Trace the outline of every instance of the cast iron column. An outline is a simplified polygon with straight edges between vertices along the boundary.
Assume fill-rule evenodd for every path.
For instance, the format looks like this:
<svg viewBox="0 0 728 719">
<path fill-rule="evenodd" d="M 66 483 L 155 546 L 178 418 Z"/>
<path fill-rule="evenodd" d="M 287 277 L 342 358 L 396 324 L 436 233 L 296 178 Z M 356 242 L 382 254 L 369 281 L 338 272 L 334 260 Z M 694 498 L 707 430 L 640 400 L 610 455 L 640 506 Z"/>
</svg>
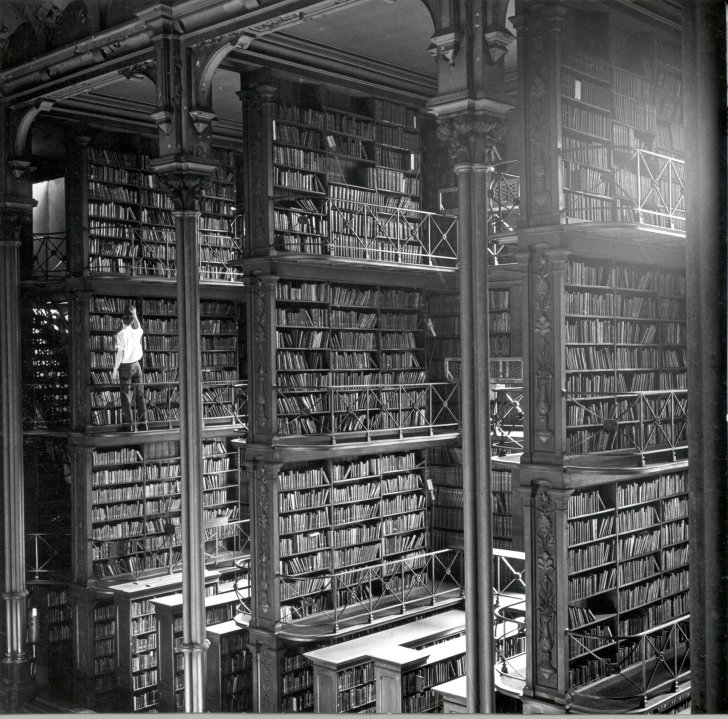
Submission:
<svg viewBox="0 0 728 719">
<path fill-rule="evenodd" d="M 28 594 L 25 582 L 25 529 L 22 412 L 21 390 L 22 386 L 20 324 L 19 280 L 20 274 L 19 251 L 21 239 L 27 239 L 31 232 L 31 204 L 14 203 L 6 199 L 0 213 L 0 418 L 2 434 L 2 457 L 4 553 L 4 582 L 3 589 L 5 645 L 2 660 L 2 692 L 4 709 L 9 712 L 18 712 L 26 700 L 32 695 L 34 683 L 30 673 L 31 662 L 26 643 L 26 602 Z"/>
<path fill-rule="evenodd" d="M 728 711 L 728 541 L 727 413 L 726 384 L 726 352 L 728 347 L 726 285 L 728 269 L 726 242 L 726 14 L 725 3 L 717 0 L 683 3 L 685 86 L 687 253 L 689 430 L 690 608 L 692 713 L 722 714 Z"/>
</svg>

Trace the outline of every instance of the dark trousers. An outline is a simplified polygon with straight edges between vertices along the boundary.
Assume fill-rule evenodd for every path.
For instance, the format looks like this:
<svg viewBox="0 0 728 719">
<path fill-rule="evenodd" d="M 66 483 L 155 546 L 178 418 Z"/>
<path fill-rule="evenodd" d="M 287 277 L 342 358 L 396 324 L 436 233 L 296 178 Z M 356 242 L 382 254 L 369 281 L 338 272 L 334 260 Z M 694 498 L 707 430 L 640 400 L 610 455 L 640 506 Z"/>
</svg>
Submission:
<svg viewBox="0 0 728 719">
<path fill-rule="evenodd" d="M 144 392 L 143 375 L 139 362 L 122 363 L 119 368 L 119 374 L 121 397 L 122 420 L 124 424 L 132 425 L 134 421 L 132 410 L 132 394 L 136 410 L 137 418 L 137 422 L 142 423 L 146 423 L 146 404 Z"/>
</svg>

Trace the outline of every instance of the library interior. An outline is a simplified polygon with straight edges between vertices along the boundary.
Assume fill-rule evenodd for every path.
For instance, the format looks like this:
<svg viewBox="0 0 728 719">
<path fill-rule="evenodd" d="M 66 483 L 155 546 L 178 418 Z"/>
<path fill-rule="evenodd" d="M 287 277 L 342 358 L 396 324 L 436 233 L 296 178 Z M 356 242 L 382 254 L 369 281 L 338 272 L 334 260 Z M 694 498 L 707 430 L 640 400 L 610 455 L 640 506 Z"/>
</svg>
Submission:
<svg viewBox="0 0 728 719">
<path fill-rule="evenodd" d="M 726 5 L 708 0 L 15 0 L 0 3 L 0 406 L 2 496 L 0 709 L 7 713 L 136 712 L 634 714 L 728 712 L 728 485 L 726 481 Z"/>
</svg>

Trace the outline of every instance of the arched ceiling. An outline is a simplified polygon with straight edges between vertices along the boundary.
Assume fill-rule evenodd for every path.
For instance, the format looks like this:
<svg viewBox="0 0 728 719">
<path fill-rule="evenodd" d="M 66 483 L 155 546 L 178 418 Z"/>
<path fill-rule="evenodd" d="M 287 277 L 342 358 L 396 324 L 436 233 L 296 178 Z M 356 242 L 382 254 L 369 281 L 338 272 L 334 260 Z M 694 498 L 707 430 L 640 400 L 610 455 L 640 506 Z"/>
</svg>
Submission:
<svg viewBox="0 0 728 719">
<path fill-rule="evenodd" d="M 432 20 L 422 0 L 370 0 L 337 12 L 330 13 L 306 21 L 286 31 L 286 35 L 324 45 L 387 64 L 416 72 L 432 78 L 436 78 L 436 62 L 428 52 L 429 39 L 434 31 Z"/>
</svg>

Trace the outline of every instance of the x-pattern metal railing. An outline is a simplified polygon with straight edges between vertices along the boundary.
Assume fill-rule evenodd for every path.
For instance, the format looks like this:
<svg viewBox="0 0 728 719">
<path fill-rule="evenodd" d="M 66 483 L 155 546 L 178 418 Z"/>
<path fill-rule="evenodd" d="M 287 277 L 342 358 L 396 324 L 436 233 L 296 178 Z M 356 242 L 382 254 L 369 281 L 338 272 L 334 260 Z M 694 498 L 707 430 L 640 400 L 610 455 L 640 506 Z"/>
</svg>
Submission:
<svg viewBox="0 0 728 719">
<path fill-rule="evenodd" d="M 381 384 L 349 385 L 290 389 L 278 387 L 279 409 L 279 429 L 281 436 L 292 436 L 302 433 L 300 421 L 305 419 L 311 429 L 308 433 L 339 435 L 343 433 L 365 433 L 369 436 L 394 430 L 402 435 L 413 430 L 424 430 L 432 433 L 436 429 L 458 429 L 460 425 L 460 386 L 456 383 L 415 383 L 397 385 Z M 281 412 L 282 407 L 288 411 Z"/>
<path fill-rule="evenodd" d="M 26 534 L 26 570 L 29 580 L 37 581 L 51 578 L 55 575 L 64 574 L 68 571 L 69 567 L 63 564 L 63 556 L 59 548 L 67 546 L 70 559 L 71 535 L 66 533 L 40 533 L 32 532 Z"/>
<path fill-rule="evenodd" d="M 249 556 L 250 550 L 250 519 L 231 519 L 224 523 L 203 528 L 205 543 L 204 560 L 206 565 L 217 565 L 227 562 L 233 563 L 245 556 Z"/>
<path fill-rule="evenodd" d="M 523 449 L 523 419 L 524 415 L 522 403 L 524 395 L 522 387 L 495 387 L 491 407 L 491 422 L 492 444 L 493 450 L 496 455 L 501 455 L 513 452 L 517 452 Z"/>
<path fill-rule="evenodd" d="M 247 426 L 247 381 L 235 380 L 207 381 L 201 382 L 201 388 L 203 404 L 203 426 L 210 426 L 218 424 L 230 424 L 243 427 Z M 149 382 L 144 383 L 145 398 L 147 411 L 146 424 L 162 423 L 173 429 L 179 425 L 179 382 Z M 117 427 L 122 425 L 120 392 L 118 386 L 104 388 L 99 385 L 92 385 L 91 390 L 101 390 L 100 399 L 92 399 L 93 428 Z M 143 422 L 142 418 L 137 418 L 138 422 Z"/>
<path fill-rule="evenodd" d="M 636 166 L 636 173 L 639 179 L 636 199 L 636 209 L 642 221 L 651 224 L 649 220 L 652 216 L 663 219 L 669 227 L 675 229 L 680 228 L 684 229 L 685 209 L 684 161 L 644 150 L 636 150 L 628 163 L 630 169 Z"/>
<path fill-rule="evenodd" d="M 451 216 L 398 207 L 388 207 L 360 201 L 329 199 L 329 216 L 331 231 L 328 244 L 328 251 L 332 256 L 347 257 L 385 262 L 443 266 L 456 266 L 458 260 L 457 247 L 457 219 Z"/>
<path fill-rule="evenodd" d="M 222 381 L 202 381 L 203 412 L 203 425 L 210 425 L 218 423 L 231 423 L 235 425 L 247 426 L 247 382 L 239 380 L 224 380 Z"/>
<path fill-rule="evenodd" d="M 66 259 L 67 253 L 65 232 L 34 234 L 33 240 L 32 279 L 50 279 L 65 275 L 68 271 Z"/>
<path fill-rule="evenodd" d="M 646 706 L 650 693 L 655 694 L 668 690 L 674 692 L 678 690 L 678 685 L 690 677 L 690 650 L 689 615 L 685 614 L 639 633 L 624 635 L 598 635 L 577 629 L 567 630 L 573 654 L 584 654 L 597 663 L 605 676 L 619 675 L 623 679 L 626 693 L 618 696 L 610 692 L 609 700 L 639 699 L 642 706 Z M 587 698 L 605 699 L 605 697 L 590 695 L 588 690 L 571 689 L 571 695 Z"/>
<path fill-rule="evenodd" d="M 625 449 L 635 450 L 643 459 L 647 453 L 658 451 L 670 451 L 675 461 L 677 451 L 687 448 L 687 407 L 688 397 L 687 390 L 664 390 L 615 394 L 610 397 L 600 397 L 592 400 L 589 395 L 567 395 L 567 403 L 571 408 L 578 408 L 584 412 L 577 425 L 587 431 L 569 444 L 569 452 L 574 454 Z M 570 419 L 570 424 L 574 425 L 573 414 Z"/>
<path fill-rule="evenodd" d="M 462 587 L 455 577 L 454 567 L 459 557 L 459 550 L 445 549 L 380 562 L 368 566 L 345 570 L 320 572 L 315 575 L 322 589 L 328 596 L 328 600 L 317 613 L 317 617 L 329 624 L 331 632 L 337 632 L 343 620 L 365 620 L 372 622 L 379 616 L 391 614 L 396 611 L 403 613 L 409 609 L 428 603 L 433 606 L 439 601 L 462 596 Z M 299 586 L 308 586 L 307 575 L 290 575 L 278 575 L 286 601 L 305 600 L 309 592 L 299 590 Z M 294 604 L 292 613 L 281 623 L 292 624 L 311 615 L 296 610 Z"/>
<path fill-rule="evenodd" d="M 520 177 L 512 173 L 500 171 L 497 166 L 491 171 L 488 192 L 488 226 L 491 232 L 495 234 L 512 232 L 516 229 L 520 213 Z"/>
<path fill-rule="evenodd" d="M 568 216 L 584 220 L 592 219 L 591 213 L 596 212 L 597 221 L 634 223 L 680 231 L 685 230 L 685 206 L 684 161 L 649 150 L 621 147 L 613 148 L 625 155 L 626 159 L 613 167 L 595 168 L 589 162 L 589 152 L 604 152 L 604 146 L 593 145 L 563 151 L 562 155 L 572 174 L 579 177 L 578 183 L 582 192 L 596 196 L 597 207 L 586 204 L 582 207 L 571 207 L 565 211 Z"/>
<path fill-rule="evenodd" d="M 200 230 L 200 278 L 206 280 L 243 281 L 242 268 L 235 263 L 242 257 L 243 251 L 242 241 L 238 238 L 227 233 L 204 230 Z"/>
<path fill-rule="evenodd" d="M 525 653 L 526 622 L 525 613 L 525 553 L 494 548 L 493 553 L 494 581 L 494 641 L 496 656 L 496 672 L 525 681 L 524 664 L 515 659 Z"/>
</svg>

